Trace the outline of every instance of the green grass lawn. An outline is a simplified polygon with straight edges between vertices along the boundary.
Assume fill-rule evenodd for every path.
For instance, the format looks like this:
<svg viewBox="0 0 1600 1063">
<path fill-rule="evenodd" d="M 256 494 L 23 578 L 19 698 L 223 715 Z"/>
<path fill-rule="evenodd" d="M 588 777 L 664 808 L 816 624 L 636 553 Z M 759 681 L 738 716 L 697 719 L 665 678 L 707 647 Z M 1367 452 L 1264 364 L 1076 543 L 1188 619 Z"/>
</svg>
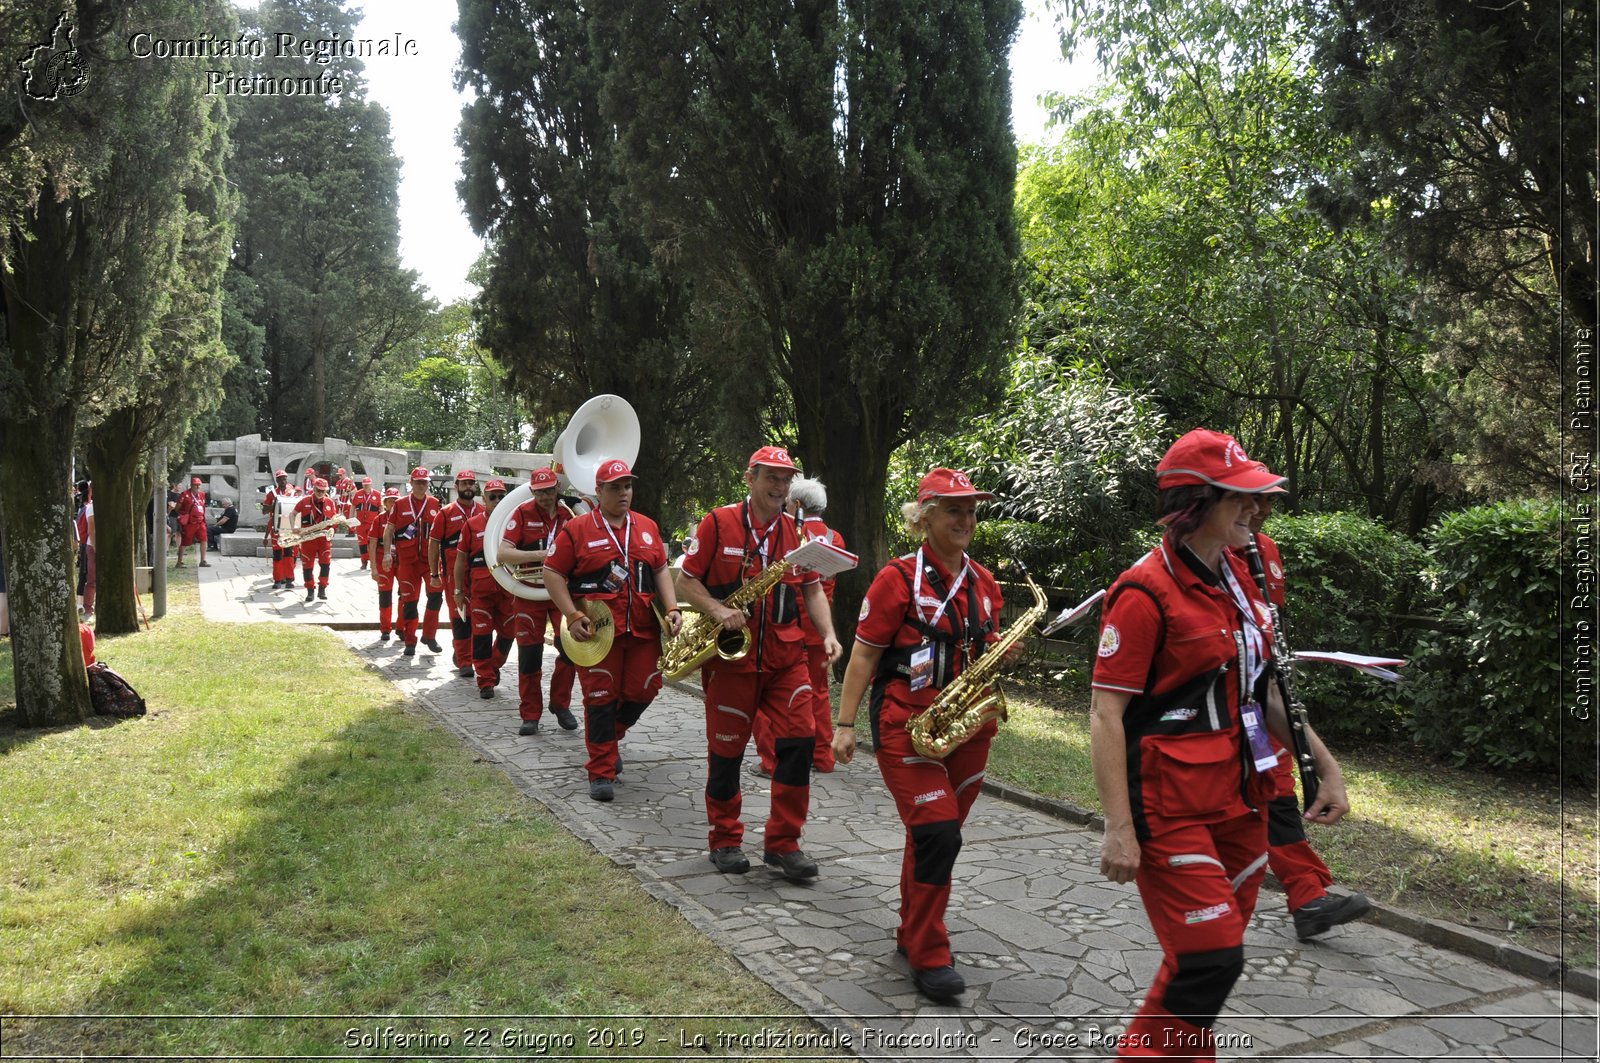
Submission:
<svg viewBox="0 0 1600 1063">
<path fill-rule="evenodd" d="M 0 1013 L 154 1015 L 164 1019 L 7 1020 L 4 1039 L 9 1052 L 335 1055 L 388 1024 L 404 1032 L 447 1034 L 458 1053 L 486 1029 L 494 1040 L 507 1029 L 574 1037 L 577 1054 L 622 1055 L 589 1031 L 616 1028 L 632 1039 L 634 1024 L 593 1019 L 446 1020 L 192 1019 L 189 1015 L 746 1016 L 671 1022 L 673 1035 L 810 1024 L 613 864 L 582 843 L 358 661 L 328 632 L 268 624 L 232 625 L 204 621 L 180 573 L 170 615 L 147 633 L 100 641 L 99 657 L 133 680 L 152 709 L 144 719 L 34 732 L 16 730 L 13 712 L 0 725 L 0 845 L 8 855 L 0 896 Z"/>
</svg>

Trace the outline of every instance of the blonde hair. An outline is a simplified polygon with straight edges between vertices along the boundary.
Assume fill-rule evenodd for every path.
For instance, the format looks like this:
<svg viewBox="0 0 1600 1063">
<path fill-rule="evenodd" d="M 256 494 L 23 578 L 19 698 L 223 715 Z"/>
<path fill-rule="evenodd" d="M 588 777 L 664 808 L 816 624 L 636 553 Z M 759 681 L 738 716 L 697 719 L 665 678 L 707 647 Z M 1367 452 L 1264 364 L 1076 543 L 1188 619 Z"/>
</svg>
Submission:
<svg viewBox="0 0 1600 1063">
<path fill-rule="evenodd" d="M 901 513 L 906 533 L 914 538 L 926 538 L 925 518 L 936 506 L 936 500 L 931 499 L 926 502 L 911 501 L 902 505 Z"/>
</svg>

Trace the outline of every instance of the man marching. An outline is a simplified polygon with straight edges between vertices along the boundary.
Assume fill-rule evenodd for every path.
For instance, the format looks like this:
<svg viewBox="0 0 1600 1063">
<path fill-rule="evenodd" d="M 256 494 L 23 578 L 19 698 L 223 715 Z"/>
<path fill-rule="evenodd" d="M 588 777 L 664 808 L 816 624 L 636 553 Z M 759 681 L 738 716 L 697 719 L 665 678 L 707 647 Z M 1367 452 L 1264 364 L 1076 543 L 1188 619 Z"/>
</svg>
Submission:
<svg viewBox="0 0 1600 1063">
<path fill-rule="evenodd" d="M 678 588 L 687 602 L 731 631 L 750 630 L 752 650 L 738 661 L 710 660 L 702 670 L 707 718 L 708 776 L 705 790 L 711 863 L 723 873 L 744 874 L 751 865 L 742 851 L 740 764 L 758 713 L 771 718 L 776 759 L 772 785 L 771 812 L 765 828 L 764 861 L 793 882 L 816 878 L 818 865 L 799 848 L 800 836 L 808 813 L 810 776 L 815 742 L 810 680 L 799 614 L 799 596 L 821 636 L 828 662 L 836 661 L 841 652 L 819 575 L 790 569 L 779 584 L 746 612 L 723 603 L 726 597 L 802 543 L 796 521 L 785 512 L 791 481 L 797 470 L 786 449 L 766 445 L 752 455 L 745 475 L 750 494 L 745 501 L 717 508 L 704 516 L 686 553 Z"/>
<path fill-rule="evenodd" d="M 435 585 L 442 587 L 447 603 L 452 632 L 452 662 L 460 677 L 469 678 L 473 675 L 472 633 L 468 615 L 457 610 L 454 582 L 455 563 L 459 540 L 467 520 L 483 508 L 476 500 L 478 486 L 473 470 L 460 470 L 455 479 L 456 499 L 441 509 L 430 526 L 428 552 L 431 591 Z"/>
<path fill-rule="evenodd" d="M 591 798 L 605 803 L 614 799 L 614 781 L 620 770 L 620 742 L 656 696 L 663 681 L 657 663 L 660 651 L 660 628 L 652 602 L 659 596 L 670 634 L 677 634 L 681 621 L 663 539 L 654 520 L 631 510 L 635 478 L 626 462 L 613 458 L 599 465 L 595 486 L 598 508 L 566 523 L 556 535 L 544 564 L 545 582 L 552 604 L 568 619 L 564 638 L 580 644 L 592 638 L 595 630 L 588 615 L 577 607 L 574 597 L 594 599 L 609 607 L 614 634 L 609 654 L 597 664 L 580 670 L 585 709 L 585 741 L 589 755 L 587 766 Z"/>
<path fill-rule="evenodd" d="M 331 533 L 303 541 L 298 545 L 306 595 L 305 600 L 308 604 L 315 598 L 326 600 L 332 554 Z M 313 494 L 300 499 L 294 508 L 293 526 L 299 530 L 332 519 L 338 512 L 337 503 L 329 497 L 328 482 L 318 477 L 313 483 Z M 313 563 L 319 566 L 316 584 L 313 584 Z"/>
<path fill-rule="evenodd" d="M 364 570 L 369 564 L 369 544 L 372 539 L 381 536 L 381 520 L 384 514 L 383 493 L 374 488 L 372 477 L 364 476 L 361 482 L 361 487 L 352 494 L 350 500 L 351 512 L 356 522 L 355 532 L 361 557 L 359 566 Z"/>
<path fill-rule="evenodd" d="M 550 467 L 532 471 L 529 482 L 533 498 L 519 506 L 506 524 L 498 555 L 500 562 L 512 565 L 543 564 L 552 543 L 562 527 L 573 518 L 572 511 L 558 499 L 558 476 Z M 514 598 L 514 630 L 518 647 L 520 735 L 537 734 L 543 707 L 541 686 L 544 637 L 547 623 L 554 627 L 561 613 L 554 611 L 554 602 Z M 559 654 L 551 674 L 550 710 L 564 730 L 574 730 L 579 725 L 570 708 L 575 669 Z"/>
<path fill-rule="evenodd" d="M 266 539 L 272 551 L 272 590 L 292 588 L 295 563 L 295 552 L 293 548 L 281 546 L 277 514 L 277 499 L 297 497 L 299 493 L 290 482 L 288 473 L 283 468 L 274 472 L 275 485 L 266 492 L 261 508 L 267 519 Z"/>
<path fill-rule="evenodd" d="M 386 573 L 389 565 L 399 585 L 401 610 L 399 628 L 404 646 L 403 655 L 414 658 L 418 639 L 419 602 L 429 574 L 427 550 L 428 531 L 440 508 L 439 501 L 429 493 L 430 471 L 418 466 L 410 475 L 411 491 L 394 505 L 383 533 L 382 558 Z M 436 592 L 429 588 L 427 611 L 422 623 L 422 640 L 434 654 L 443 651 L 435 640 L 443 589 Z M 375 570 L 374 579 L 380 574 Z"/>
<path fill-rule="evenodd" d="M 480 507 L 466 520 L 454 561 L 452 591 L 457 612 L 470 618 L 473 670 L 481 699 L 492 698 L 513 641 L 512 630 L 514 624 L 513 597 L 500 586 L 487 566 L 483 546 L 488 519 L 506 495 L 506 486 L 501 479 L 490 479 L 485 486 L 486 507 Z"/>
<path fill-rule="evenodd" d="M 400 494 L 397 487 L 387 487 L 381 497 L 381 515 L 374 524 L 374 532 L 368 538 L 368 553 L 364 558 L 364 567 L 369 566 L 374 580 L 377 584 L 378 609 L 381 643 L 386 643 L 390 640 L 393 628 L 391 623 L 395 574 L 395 551 L 393 546 L 385 547 L 381 529 L 386 525 Z"/>
</svg>

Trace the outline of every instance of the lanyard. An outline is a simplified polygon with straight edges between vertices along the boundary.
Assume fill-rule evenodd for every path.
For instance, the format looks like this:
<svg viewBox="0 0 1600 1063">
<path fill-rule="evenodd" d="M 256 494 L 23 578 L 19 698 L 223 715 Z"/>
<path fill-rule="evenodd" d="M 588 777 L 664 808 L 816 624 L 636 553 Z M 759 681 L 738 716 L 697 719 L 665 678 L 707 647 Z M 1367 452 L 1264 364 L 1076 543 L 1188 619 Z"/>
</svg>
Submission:
<svg viewBox="0 0 1600 1063">
<path fill-rule="evenodd" d="M 622 542 L 619 544 L 610 524 L 603 514 L 597 511 L 597 521 L 621 556 L 624 569 L 629 571 L 628 577 L 631 581 L 631 570 L 629 565 L 631 542 L 631 512 L 626 515 L 622 533 Z"/>
<path fill-rule="evenodd" d="M 919 547 L 917 555 L 916 571 L 912 593 L 912 603 L 917 612 L 919 618 L 931 628 L 937 626 L 944 612 L 960 589 L 970 570 L 970 561 L 964 556 L 961 572 L 957 576 L 944 600 L 935 612 L 931 620 L 925 619 L 920 598 L 920 592 L 925 562 L 923 548 Z M 958 635 L 960 624 L 956 624 Z"/>
<path fill-rule="evenodd" d="M 1241 683 L 1241 699 L 1248 700 L 1249 691 L 1253 689 L 1264 668 L 1265 660 L 1265 636 L 1257 621 L 1255 611 L 1224 560 L 1221 569 L 1221 576 L 1243 621 L 1242 637 L 1244 677 L 1247 681 Z"/>
<path fill-rule="evenodd" d="M 756 552 L 761 559 L 762 567 L 766 567 L 768 563 L 768 542 L 774 530 L 785 515 L 781 511 L 766 528 L 757 540 L 750 514 L 750 506 L 748 498 L 743 507 L 743 519 L 747 534 L 746 547 L 752 539 L 756 541 Z M 748 558 L 748 549 L 746 554 Z"/>
</svg>

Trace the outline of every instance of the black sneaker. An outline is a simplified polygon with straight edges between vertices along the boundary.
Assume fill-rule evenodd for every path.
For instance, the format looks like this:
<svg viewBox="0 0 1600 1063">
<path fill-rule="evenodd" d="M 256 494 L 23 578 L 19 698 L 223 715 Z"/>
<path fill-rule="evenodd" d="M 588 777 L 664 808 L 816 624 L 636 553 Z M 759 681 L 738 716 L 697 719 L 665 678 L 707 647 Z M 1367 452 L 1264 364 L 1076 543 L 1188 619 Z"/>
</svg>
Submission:
<svg viewBox="0 0 1600 1063">
<path fill-rule="evenodd" d="M 961 995 L 965 990 L 966 986 L 963 978 L 953 966 L 916 970 L 912 971 L 912 979 L 919 992 L 935 1001 L 949 1001 Z"/>
<path fill-rule="evenodd" d="M 1360 918 L 1371 910 L 1371 902 L 1363 894 L 1355 893 L 1340 897 L 1325 895 L 1303 906 L 1292 914 L 1296 935 L 1300 941 L 1306 941 L 1318 936 L 1334 927 Z"/>
<path fill-rule="evenodd" d="M 423 645 L 427 647 L 432 653 L 437 654 L 442 653 L 442 646 L 435 640 L 424 640 Z"/>
<path fill-rule="evenodd" d="M 327 600 L 327 591 L 326 587 L 319 587 L 317 591 L 317 597 L 322 600 Z"/>
<path fill-rule="evenodd" d="M 315 598 L 315 589 L 308 587 L 306 590 L 305 603 L 311 603 Z"/>
<path fill-rule="evenodd" d="M 551 710 L 561 728 L 569 731 L 576 730 L 579 725 L 577 720 L 569 708 L 562 707 Z"/>
<path fill-rule="evenodd" d="M 475 673 L 473 667 L 469 665 L 460 667 L 457 671 L 458 676 L 462 678 L 473 678 Z"/>
<path fill-rule="evenodd" d="M 403 653 L 404 657 L 414 657 L 416 653 L 416 648 L 414 644 L 408 644 L 404 646 Z"/>
<path fill-rule="evenodd" d="M 479 688 L 479 698 L 485 700 L 489 700 L 493 698 L 494 694 L 494 688 L 491 687 Z"/>
<path fill-rule="evenodd" d="M 788 881 L 799 883 L 818 877 L 818 864 L 799 850 L 789 852 L 781 853 L 765 852 L 763 858 L 765 864 L 777 868 Z"/>
<path fill-rule="evenodd" d="M 537 734 L 539 730 L 539 720 L 535 719 L 523 721 L 519 729 L 519 736 L 528 736 Z"/>
<path fill-rule="evenodd" d="M 379 641 L 381 643 L 388 643 L 392 637 L 392 633 L 387 631 L 380 632 Z"/>
<path fill-rule="evenodd" d="M 597 779 L 590 782 L 590 795 L 593 800 L 601 802 L 611 802 L 614 798 L 614 789 L 612 781 L 607 779 Z"/>
<path fill-rule="evenodd" d="M 739 847 L 725 847 L 712 850 L 709 855 L 710 861 L 719 872 L 730 874 L 746 874 L 750 868 L 750 862 Z"/>
</svg>

